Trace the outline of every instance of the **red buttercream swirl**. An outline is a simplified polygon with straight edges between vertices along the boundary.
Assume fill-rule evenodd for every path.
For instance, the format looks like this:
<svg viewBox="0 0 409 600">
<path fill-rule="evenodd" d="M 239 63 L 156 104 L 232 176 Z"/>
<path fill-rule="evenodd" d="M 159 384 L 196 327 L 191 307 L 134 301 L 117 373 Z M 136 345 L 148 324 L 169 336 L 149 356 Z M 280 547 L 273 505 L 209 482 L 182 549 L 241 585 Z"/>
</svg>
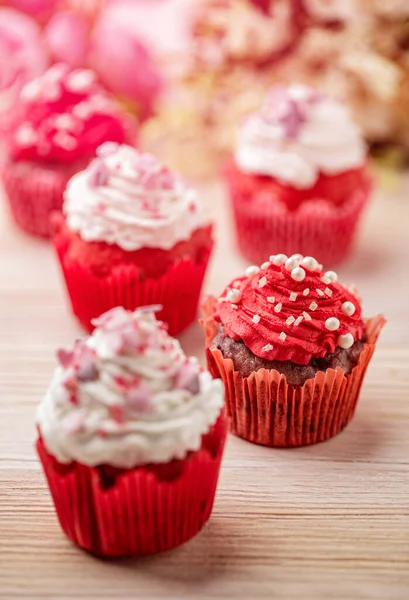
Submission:
<svg viewBox="0 0 409 600">
<path fill-rule="evenodd" d="M 327 278 L 320 265 L 315 260 L 316 268 L 312 270 L 301 264 L 297 267 L 296 263 L 302 261 L 299 254 L 292 257 L 297 272 L 293 272 L 290 264 L 275 265 L 270 262 L 264 264 L 257 274 L 237 278 L 226 288 L 219 299 L 216 317 L 223 325 L 226 336 L 236 340 L 243 340 L 244 344 L 257 356 L 269 360 L 289 360 L 295 363 L 305 365 L 313 358 L 323 357 L 334 352 L 337 346 L 348 348 L 355 341 L 361 339 L 365 331 L 365 327 L 361 314 L 360 302 L 354 295 L 336 281 L 337 275 L 330 271 Z M 293 275 L 300 275 L 299 267 L 306 277 L 301 281 L 294 280 Z M 255 272 L 258 267 L 249 267 Z"/>
<path fill-rule="evenodd" d="M 32 81 L 23 88 L 19 101 L 12 116 L 9 137 L 9 148 L 11 156 L 16 160 L 22 160 L 61 163 L 71 163 L 93 157 L 98 146 L 107 141 L 122 143 L 127 142 L 127 116 L 109 94 L 99 84 L 92 70 L 71 70 L 67 65 L 59 64 L 53 66 L 41 77 Z"/>
</svg>

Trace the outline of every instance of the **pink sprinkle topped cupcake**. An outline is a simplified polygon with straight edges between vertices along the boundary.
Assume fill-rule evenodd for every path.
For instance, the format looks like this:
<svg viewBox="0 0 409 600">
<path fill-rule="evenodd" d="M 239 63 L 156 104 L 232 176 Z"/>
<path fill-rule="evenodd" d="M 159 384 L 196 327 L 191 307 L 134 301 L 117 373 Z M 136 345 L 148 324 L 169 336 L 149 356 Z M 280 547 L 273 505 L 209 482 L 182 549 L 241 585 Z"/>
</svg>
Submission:
<svg viewBox="0 0 409 600">
<path fill-rule="evenodd" d="M 359 220 L 372 189 L 372 179 L 368 172 L 366 147 L 357 126 L 353 123 L 346 107 L 336 100 L 306 86 L 292 85 L 287 88 L 283 86 L 274 86 L 260 111 L 247 119 L 240 130 L 235 155 L 225 172 L 231 197 L 237 229 L 238 244 L 244 256 L 253 262 L 260 263 L 270 252 L 285 251 L 288 255 L 300 250 L 305 255 L 312 255 L 329 264 L 343 260 L 350 250 Z"/>
<path fill-rule="evenodd" d="M 24 87 L 11 118 L 11 126 L 7 138 L 8 156 L 3 175 L 3 179 L 14 219 L 21 228 L 31 233 L 45 237 L 49 235 L 49 216 L 51 211 L 61 209 L 63 192 L 67 182 L 72 175 L 85 167 L 94 156 L 96 148 L 105 141 L 123 142 L 135 140 L 135 132 L 131 132 L 129 118 L 97 81 L 95 74 L 90 70 L 71 70 L 67 65 L 59 64 L 52 67 L 41 77 L 32 81 Z"/>
<path fill-rule="evenodd" d="M 77 341 L 71 350 L 58 350 L 59 365 L 37 413 L 39 437 L 37 448 L 63 530 L 75 544 L 97 555 L 106 557 L 152 554 L 180 545 L 199 532 L 211 514 L 227 429 L 223 406 L 223 386 L 199 366 L 195 358 L 186 358 L 177 341 L 168 335 L 163 325 L 154 315 L 155 307 L 145 307 L 133 313 L 117 307 L 95 321 L 96 329 L 90 337 Z"/>
<path fill-rule="evenodd" d="M 55 221 L 54 242 L 61 264 L 74 313 L 87 330 L 92 330 L 92 320 L 111 308 L 121 305 L 130 310 L 148 304 L 161 304 L 160 318 L 168 324 L 171 335 L 179 333 L 195 321 L 200 293 L 213 245 L 212 227 L 196 191 L 153 156 L 142 153 L 128 146 L 109 143 L 97 149 L 98 157 L 83 171 L 74 176 L 69 182 L 66 190 L 62 216 Z"/>
</svg>

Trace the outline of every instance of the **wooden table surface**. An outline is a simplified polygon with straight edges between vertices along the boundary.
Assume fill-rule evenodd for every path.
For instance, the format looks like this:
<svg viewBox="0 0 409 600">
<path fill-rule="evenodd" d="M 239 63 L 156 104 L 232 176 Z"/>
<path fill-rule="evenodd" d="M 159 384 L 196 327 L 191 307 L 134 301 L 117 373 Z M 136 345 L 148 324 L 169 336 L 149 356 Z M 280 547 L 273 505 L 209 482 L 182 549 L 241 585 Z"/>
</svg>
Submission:
<svg viewBox="0 0 409 600">
<path fill-rule="evenodd" d="M 70 344 L 81 331 L 69 312 L 55 260 L 48 245 L 19 233 L 11 226 L 6 212 L 0 204 L 0 598 L 71 599 L 224 599 L 405 600 L 409 599 L 409 278 L 409 210 L 408 177 L 402 177 L 391 190 L 379 193 L 369 210 L 354 257 L 338 270 L 342 281 L 358 283 L 367 315 L 384 312 L 389 322 L 383 332 L 363 388 L 357 413 L 351 425 L 335 439 L 314 447 L 292 450 L 277 450 L 258 447 L 229 436 L 213 517 L 201 533 L 184 547 L 148 559 L 101 562 L 73 546 L 61 532 L 34 448 L 34 410 L 45 390 L 55 364 L 54 348 Z M 218 223 L 219 245 L 212 262 L 205 289 L 218 292 L 226 281 L 243 270 L 247 263 L 236 256 L 220 187 L 214 183 L 201 191 Z M 185 350 L 203 357 L 202 334 L 197 325 L 180 338 Z"/>
</svg>

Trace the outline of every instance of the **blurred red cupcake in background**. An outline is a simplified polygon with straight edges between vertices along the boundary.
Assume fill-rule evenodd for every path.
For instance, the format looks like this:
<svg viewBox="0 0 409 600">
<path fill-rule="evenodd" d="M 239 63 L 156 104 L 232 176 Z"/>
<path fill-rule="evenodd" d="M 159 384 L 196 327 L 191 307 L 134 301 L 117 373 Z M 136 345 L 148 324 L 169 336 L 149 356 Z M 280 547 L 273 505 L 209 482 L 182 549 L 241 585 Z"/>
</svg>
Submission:
<svg viewBox="0 0 409 600">
<path fill-rule="evenodd" d="M 3 172 L 3 181 L 14 219 L 23 230 L 46 238 L 49 234 L 49 217 L 51 212 L 62 207 L 63 192 L 70 177 L 85 167 L 95 155 L 96 148 L 105 141 L 125 142 L 135 142 L 136 131 L 129 117 L 97 81 L 96 75 L 90 70 L 71 70 L 67 65 L 57 64 L 50 68 L 43 76 L 28 83 L 22 90 L 17 103 L 11 115 L 9 128 L 6 136 L 7 156 Z"/>
<path fill-rule="evenodd" d="M 63 216 L 56 219 L 54 241 L 70 296 L 73 312 L 87 330 L 92 330 L 92 319 L 115 306 L 122 306 L 131 310 L 147 304 L 159 304 L 164 306 L 158 317 L 168 324 L 171 335 L 179 333 L 196 319 L 199 296 L 213 245 L 212 227 L 205 215 L 196 193 L 150 154 L 143 154 L 128 146 L 109 143 L 97 149 L 98 157 L 88 168 L 71 179 L 64 196 Z"/>
<path fill-rule="evenodd" d="M 359 130 L 352 121 L 346 107 L 336 100 L 306 86 L 294 84 L 288 87 L 274 86 L 260 111 L 250 116 L 244 123 L 239 133 L 236 152 L 226 170 L 226 179 L 232 202 L 237 230 L 238 245 L 244 256 L 254 263 L 261 263 L 266 255 L 282 250 L 289 255 L 297 251 L 307 255 L 313 255 L 330 265 L 343 260 L 350 250 L 359 220 L 372 189 L 372 179 L 368 171 L 366 147 Z"/>
</svg>

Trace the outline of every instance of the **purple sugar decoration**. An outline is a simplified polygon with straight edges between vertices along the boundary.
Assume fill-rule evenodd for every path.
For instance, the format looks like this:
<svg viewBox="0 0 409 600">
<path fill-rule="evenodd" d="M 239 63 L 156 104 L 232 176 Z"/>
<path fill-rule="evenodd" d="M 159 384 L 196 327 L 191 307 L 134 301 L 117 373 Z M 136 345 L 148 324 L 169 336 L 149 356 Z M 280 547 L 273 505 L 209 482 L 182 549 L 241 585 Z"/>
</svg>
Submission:
<svg viewBox="0 0 409 600">
<path fill-rule="evenodd" d="M 145 383 L 141 383 L 138 387 L 134 387 L 130 389 L 126 394 L 126 401 L 130 408 L 136 411 L 141 412 L 149 412 L 152 408 L 151 396 L 149 388 Z"/>
<path fill-rule="evenodd" d="M 277 121 L 284 126 L 286 133 L 287 138 L 296 139 L 302 126 L 306 120 L 306 114 L 305 107 L 301 103 L 296 101 L 290 98 L 287 103 L 287 107 L 279 117 Z"/>
<path fill-rule="evenodd" d="M 190 363 L 182 366 L 176 376 L 175 381 L 175 388 L 181 389 L 189 391 L 191 394 L 196 395 L 200 392 L 200 382 L 197 369 L 195 366 Z"/>
<path fill-rule="evenodd" d="M 98 377 L 98 371 L 93 361 L 91 360 L 84 360 L 83 365 L 82 363 L 77 372 L 77 376 L 78 380 L 82 382 L 86 382 L 95 381 Z"/>
<path fill-rule="evenodd" d="M 91 187 L 96 187 L 103 186 L 107 184 L 109 179 L 109 169 L 102 160 L 97 158 L 91 164 L 88 168 L 88 182 Z"/>
</svg>

